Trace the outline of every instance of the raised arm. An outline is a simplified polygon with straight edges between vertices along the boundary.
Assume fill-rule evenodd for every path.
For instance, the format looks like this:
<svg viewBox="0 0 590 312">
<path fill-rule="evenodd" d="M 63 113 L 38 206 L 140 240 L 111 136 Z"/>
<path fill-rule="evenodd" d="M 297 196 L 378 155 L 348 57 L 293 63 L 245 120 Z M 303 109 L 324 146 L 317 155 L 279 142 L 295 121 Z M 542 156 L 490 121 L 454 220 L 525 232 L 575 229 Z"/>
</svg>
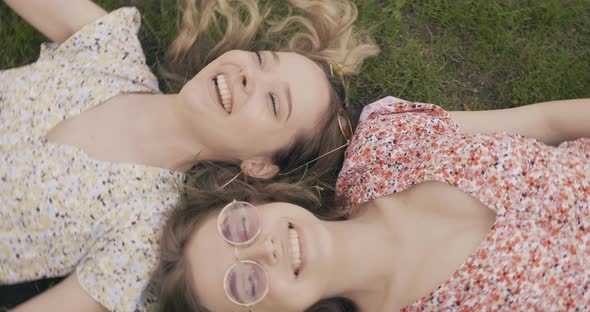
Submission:
<svg viewBox="0 0 590 312">
<path fill-rule="evenodd" d="M 40 312 L 49 311 L 76 312 L 80 311 L 95 312 L 100 312 L 107 311 L 101 304 L 93 300 L 82 288 L 78 282 L 75 273 L 73 273 L 57 285 L 53 287 L 41 294 L 16 307 L 12 312 Z"/>
<path fill-rule="evenodd" d="M 556 145 L 564 141 L 572 140 L 583 137 L 590 137 L 590 99 L 577 99 L 573 100 L 567 100 L 546 102 L 508 109 L 484 111 L 457 111 L 449 112 L 462 131 L 469 133 L 488 133 L 504 131 L 512 132 L 537 139 L 549 145 Z"/>
<path fill-rule="evenodd" d="M 26 20 L 39 31 L 53 41 L 60 43 L 64 41 L 85 25 L 88 24 L 106 14 L 106 11 L 91 1 L 87 0 L 6 0 L 4 1 L 18 14 Z"/>
</svg>

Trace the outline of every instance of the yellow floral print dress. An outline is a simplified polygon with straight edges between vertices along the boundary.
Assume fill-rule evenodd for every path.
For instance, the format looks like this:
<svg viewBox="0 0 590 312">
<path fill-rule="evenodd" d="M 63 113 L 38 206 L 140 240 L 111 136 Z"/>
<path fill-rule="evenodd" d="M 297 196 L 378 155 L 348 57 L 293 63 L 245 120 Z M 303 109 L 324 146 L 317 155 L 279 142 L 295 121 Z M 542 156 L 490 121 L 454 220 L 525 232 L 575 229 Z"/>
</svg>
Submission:
<svg viewBox="0 0 590 312">
<path fill-rule="evenodd" d="M 84 27 L 61 45 L 43 44 L 38 62 L 23 67 L 0 71 L 0 284 L 11 284 L 48 277 L 63 276 L 75 271 L 82 286 L 90 296 L 110 310 L 118 311 L 153 310 L 155 284 L 149 280 L 157 264 L 159 235 L 167 213 L 176 204 L 183 175 L 158 168 L 93 160 L 75 147 L 48 142 L 45 137 L 48 131 L 61 121 L 76 115 L 120 94 L 135 92 L 159 93 L 157 80 L 148 67 L 137 35 L 140 25 L 140 16 L 135 8 L 122 8 Z"/>
</svg>

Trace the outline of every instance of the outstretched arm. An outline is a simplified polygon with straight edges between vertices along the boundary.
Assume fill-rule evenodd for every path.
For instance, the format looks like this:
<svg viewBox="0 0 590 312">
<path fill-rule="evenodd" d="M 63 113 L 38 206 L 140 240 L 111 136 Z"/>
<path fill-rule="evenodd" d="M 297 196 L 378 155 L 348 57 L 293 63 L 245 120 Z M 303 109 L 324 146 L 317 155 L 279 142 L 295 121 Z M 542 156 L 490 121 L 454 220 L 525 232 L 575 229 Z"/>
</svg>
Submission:
<svg viewBox="0 0 590 312">
<path fill-rule="evenodd" d="M 564 141 L 572 140 L 583 137 L 590 137 L 590 99 L 577 99 L 573 100 L 567 100 L 546 102 L 508 109 L 484 111 L 459 111 L 449 112 L 454 121 L 458 124 L 462 131 L 469 133 L 488 133 L 504 131 L 508 131 L 535 138 L 549 145 L 556 145 Z"/>
<path fill-rule="evenodd" d="M 6 3 L 18 14 L 26 20 L 39 31 L 53 41 L 60 43 L 64 41 L 85 25 L 88 24 L 106 14 L 106 11 L 91 1 L 87 0 L 5 0 Z"/>
<path fill-rule="evenodd" d="M 76 312 L 80 311 L 97 312 L 107 311 L 102 305 L 94 300 L 83 290 L 76 277 L 76 273 L 73 273 L 63 281 L 39 295 L 16 307 L 12 312 L 38 312 L 51 311 Z"/>
</svg>

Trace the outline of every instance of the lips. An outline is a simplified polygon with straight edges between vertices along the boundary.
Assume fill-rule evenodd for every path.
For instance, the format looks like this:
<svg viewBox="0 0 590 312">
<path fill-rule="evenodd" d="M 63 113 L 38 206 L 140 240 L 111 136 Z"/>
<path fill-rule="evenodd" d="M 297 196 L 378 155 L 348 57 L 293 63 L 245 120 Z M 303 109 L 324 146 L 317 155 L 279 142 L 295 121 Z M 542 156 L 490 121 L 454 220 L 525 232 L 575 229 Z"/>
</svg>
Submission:
<svg viewBox="0 0 590 312">
<path fill-rule="evenodd" d="M 232 112 L 233 104 L 232 99 L 232 95 L 230 91 L 226 77 L 224 74 L 220 74 L 213 78 L 218 102 L 225 111 L 229 114 Z"/>
</svg>

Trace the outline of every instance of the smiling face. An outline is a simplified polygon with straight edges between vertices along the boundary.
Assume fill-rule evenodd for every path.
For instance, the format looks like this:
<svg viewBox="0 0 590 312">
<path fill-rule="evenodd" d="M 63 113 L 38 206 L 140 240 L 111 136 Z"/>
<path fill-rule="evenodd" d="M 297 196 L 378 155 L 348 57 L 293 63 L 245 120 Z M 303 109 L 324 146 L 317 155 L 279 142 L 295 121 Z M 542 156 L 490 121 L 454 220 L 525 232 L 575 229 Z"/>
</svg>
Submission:
<svg viewBox="0 0 590 312">
<path fill-rule="evenodd" d="M 210 214 L 192 235 L 185 255 L 188 259 L 193 288 L 202 305 L 212 311 L 302 311 L 321 299 L 326 289 L 328 277 L 326 272 L 330 272 L 331 238 L 323 222 L 306 210 L 298 206 L 286 203 L 271 203 L 257 206 L 260 212 L 262 223 L 260 232 L 254 241 L 244 246 L 236 247 L 225 241 L 218 229 L 218 212 Z M 248 308 L 233 303 L 228 297 L 224 289 L 224 279 L 229 268 L 236 263 L 236 255 L 242 260 L 253 261 L 261 265 L 268 276 L 269 287 L 266 296 L 259 302 Z M 240 290 L 234 293 L 241 294 Z M 245 293 L 250 289 L 246 287 Z"/>
<path fill-rule="evenodd" d="M 182 102 L 188 109 L 194 134 L 218 160 L 244 160 L 256 157 L 272 157 L 276 152 L 289 146 L 298 139 L 315 135 L 328 110 L 330 103 L 329 83 L 322 69 L 310 59 L 295 53 L 262 51 L 258 53 L 234 50 L 224 54 L 209 64 L 182 88 L 180 95 Z"/>
</svg>

